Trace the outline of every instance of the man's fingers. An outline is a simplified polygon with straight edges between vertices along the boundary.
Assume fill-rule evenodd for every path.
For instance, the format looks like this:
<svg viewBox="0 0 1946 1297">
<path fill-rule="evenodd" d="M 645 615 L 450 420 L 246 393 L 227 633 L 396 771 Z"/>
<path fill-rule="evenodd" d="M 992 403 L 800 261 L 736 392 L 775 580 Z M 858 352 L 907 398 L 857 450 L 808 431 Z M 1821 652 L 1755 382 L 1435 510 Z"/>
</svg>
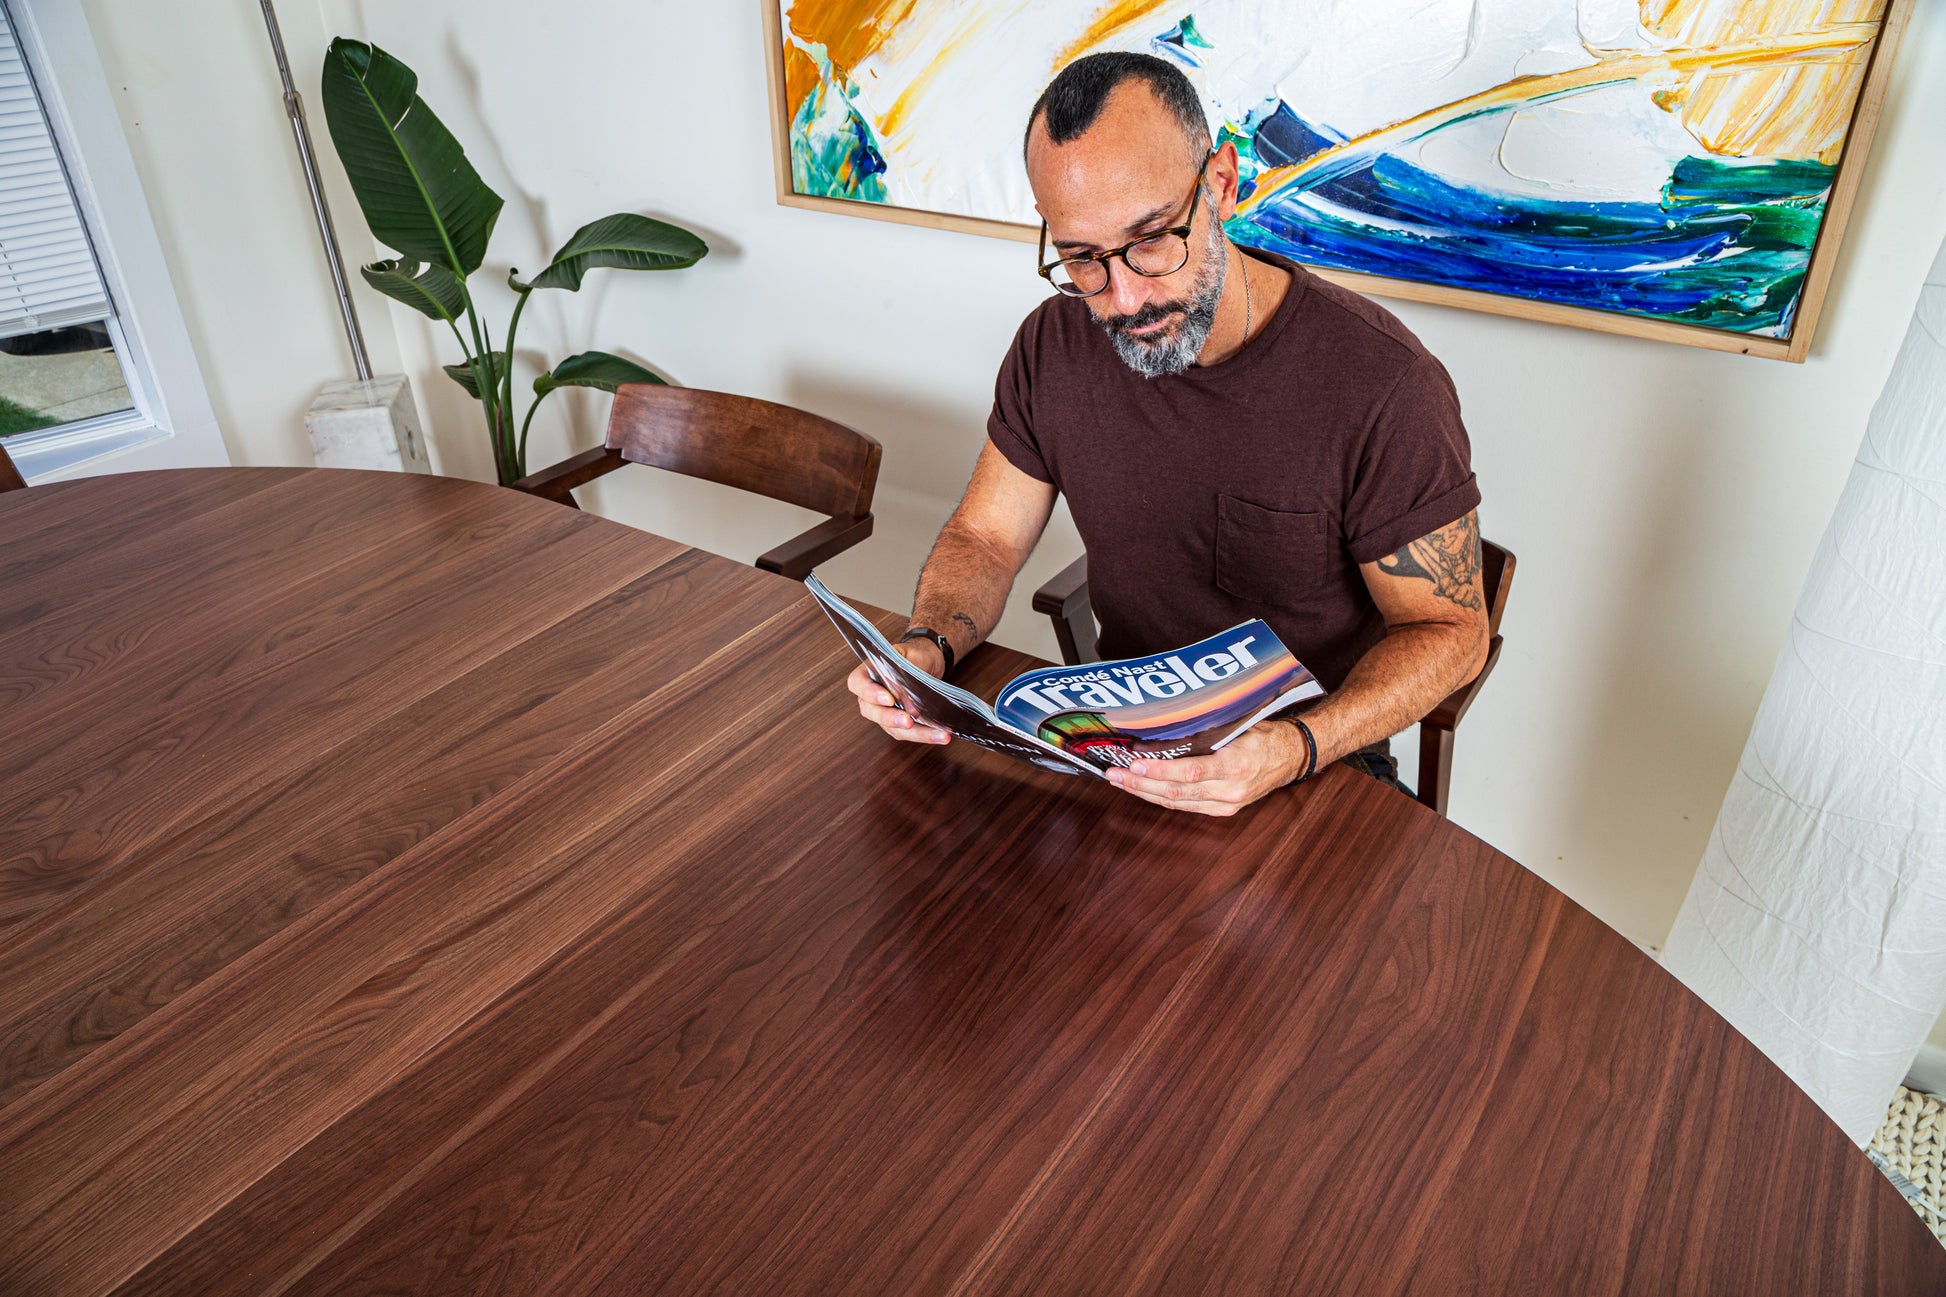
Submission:
<svg viewBox="0 0 1946 1297">
<path fill-rule="evenodd" d="M 1241 804 L 1234 802 L 1190 799 L 1179 796 L 1162 796 L 1123 785 L 1125 789 L 1140 799 L 1167 809 L 1223 817 L 1233 816 L 1241 809 Z"/>
<path fill-rule="evenodd" d="M 869 699 L 861 698 L 859 708 L 861 715 L 879 726 L 894 738 L 906 741 L 938 744 L 950 739 L 949 732 L 918 720 L 901 710 L 876 705 Z"/>
<path fill-rule="evenodd" d="M 1160 804 L 1185 807 L 1194 804 L 1206 806 L 1227 805 L 1234 807 L 1242 803 L 1244 796 L 1244 786 L 1234 781 L 1217 779 L 1193 782 L 1170 778 L 1149 777 L 1133 774 L 1126 770 L 1111 771 L 1111 781 L 1128 791 Z M 1163 763 L 1170 766 L 1180 763 Z"/>
<path fill-rule="evenodd" d="M 1126 772 L 1136 777 L 1183 784 L 1212 783 L 1235 778 L 1243 773 L 1243 764 L 1226 751 L 1201 756 L 1164 760 L 1149 758 L 1137 760 Z"/>
</svg>

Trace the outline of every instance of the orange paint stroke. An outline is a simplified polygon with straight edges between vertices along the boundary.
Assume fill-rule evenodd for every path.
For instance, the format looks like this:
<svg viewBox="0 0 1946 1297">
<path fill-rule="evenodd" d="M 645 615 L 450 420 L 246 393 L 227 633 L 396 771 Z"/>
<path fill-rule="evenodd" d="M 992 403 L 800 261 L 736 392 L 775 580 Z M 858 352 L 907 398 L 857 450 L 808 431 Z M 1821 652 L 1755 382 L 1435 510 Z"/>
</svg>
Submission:
<svg viewBox="0 0 1946 1297">
<path fill-rule="evenodd" d="M 1811 66 L 1802 65 L 1751 72 L 1706 72 L 1697 74 L 1664 104 L 1706 148 L 1720 155 L 1812 158 L 1831 166 L 1841 155 L 1854 104 L 1866 71 L 1865 59 Z M 1668 44 L 1698 49 L 1748 37 L 1748 33 L 1809 30 L 1847 23 L 1882 24 L 1885 0 L 1639 0 L 1640 19 L 1644 30 Z"/>
<path fill-rule="evenodd" d="M 1117 36 L 1131 26 L 1148 22 L 1158 11 L 1167 9 L 1181 0 L 1109 0 L 1098 12 L 1087 28 L 1059 54 L 1050 73 Z"/>
<path fill-rule="evenodd" d="M 919 0 L 795 0 L 785 17 L 791 31 L 807 43 L 822 44 L 839 78 L 847 77 L 858 64 L 878 50 L 895 28 L 909 19 Z"/>
<path fill-rule="evenodd" d="M 783 50 L 784 68 L 784 91 L 787 119 L 794 120 L 811 93 L 822 83 L 816 63 L 796 45 L 786 43 Z"/>
<path fill-rule="evenodd" d="M 1302 186 L 1307 177 L 1356 157 L 1375 155 L 1412 142 L 1444 126 L 1467 118 L 1620 83 L 1706 71 L 1739 72 L 1798 63 L 1863 58 L 1878 33 L 1876 24 L 1846 24 L 1784 37 L 1762 37 L 1708 49 L 1600 52 L 1597 64 L 1559 73 L 1518 78 L 1325 149 L 1301 161 L 1261 172 L 1252 194 L 1237 205 L 1236 215 L 1246 216 L 1287 189 Z"/>
<path fill-rule="evenodd" d="M 997 6 L 974 7 L 942 44 L 940 53 L 910 81 L 876 124 L 883 138 L 890 138 L 902 132 L 914 108 L 956 52 L 999 16 Z M 1057 56 L 1049 75 L 1077 57 L 1137 25 L 1150 21 L 1157 12 L 1182 4 L 1182 0 L 1109 0 L 1097 13 L 1086 29 Z"/>
</svg>

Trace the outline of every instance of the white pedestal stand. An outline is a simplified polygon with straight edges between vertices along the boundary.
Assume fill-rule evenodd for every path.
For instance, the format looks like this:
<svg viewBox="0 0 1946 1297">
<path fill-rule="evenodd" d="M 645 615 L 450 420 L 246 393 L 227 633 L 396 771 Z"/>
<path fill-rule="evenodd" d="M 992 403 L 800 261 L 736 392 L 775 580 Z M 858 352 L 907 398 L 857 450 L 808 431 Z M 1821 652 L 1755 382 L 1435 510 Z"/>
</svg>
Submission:
<svg viewBox="0 0 1946 1297">
<path fill-rule="evenodd" d="M 368 381 L 354 379 L 330 384 L 322 390 L 304 417 L 317 466 L 323 467 L 431 473 L 431 469 L 412 391 L 405 375 L 379 375 Z"/>
</svg>

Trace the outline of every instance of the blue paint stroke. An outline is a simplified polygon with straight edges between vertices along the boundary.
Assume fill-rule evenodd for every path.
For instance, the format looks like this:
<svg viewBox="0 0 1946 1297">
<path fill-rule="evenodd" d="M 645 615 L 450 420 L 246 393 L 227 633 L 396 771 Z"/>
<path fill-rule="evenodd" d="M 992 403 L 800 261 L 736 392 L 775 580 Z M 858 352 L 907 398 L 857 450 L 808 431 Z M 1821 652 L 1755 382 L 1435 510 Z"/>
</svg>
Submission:
<svg viewBox="0 0 1946 1297">
<path fill-rule="evenodd" d="M 1731 161 L 1692 156 L 1678 163 L 1658 201 L 1575 202 L 1454 183 L 1394 154 L 1379 154 L 1354 169 L 1283 194 L 1227 227 L 1232 239 L 1315 265 L 1767 336 L 1788 336 L 1835 169 L 1813 162 L 1786 160 Z M 1335 142 L 1329 131 L 1306 122 L 1279 101 L 1223 132 L 1245 161 L 1246 194 L 1261 170 L 1301 159 Z"/>
</svg>

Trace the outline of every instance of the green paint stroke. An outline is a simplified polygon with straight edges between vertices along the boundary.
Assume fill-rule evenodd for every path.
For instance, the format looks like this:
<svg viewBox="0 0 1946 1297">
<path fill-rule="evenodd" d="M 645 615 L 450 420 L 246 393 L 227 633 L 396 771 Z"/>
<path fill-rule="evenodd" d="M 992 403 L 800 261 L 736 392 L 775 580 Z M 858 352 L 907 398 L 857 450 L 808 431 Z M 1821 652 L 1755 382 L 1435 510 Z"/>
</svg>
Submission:
<svg viewBox="0 0 1946 1297">
<path fill-rule="evenodd" d="M 797 46 L 812 59 L 820 72 L 820 85 L 807 96 L 793 119 L 789 135 L 793 189 L 799 194 L 880 203 L 889 201 L 883 178 L 886 165 L 870 125 L 851 101 L 858 88 L 834 69 L 824 44 L 802 43 Z"/>
</svg>

